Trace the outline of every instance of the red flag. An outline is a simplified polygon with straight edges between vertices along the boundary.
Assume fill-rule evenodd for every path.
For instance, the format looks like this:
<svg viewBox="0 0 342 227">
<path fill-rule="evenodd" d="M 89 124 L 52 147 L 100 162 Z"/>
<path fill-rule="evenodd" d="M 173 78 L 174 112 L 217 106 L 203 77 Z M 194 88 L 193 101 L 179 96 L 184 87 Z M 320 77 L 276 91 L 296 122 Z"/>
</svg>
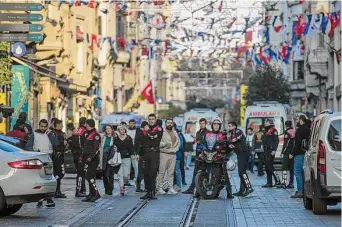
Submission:
<svg viewBox="0 0 342 227">
<path fill-rule="evenodd" d="M 298 19 L 295 29 L 295 33 L 298 38 L 301 38 L 304 31 L 306 27 L 307 23 L 306 21 L 303 21 L 302 15 L 297 16 L 298 18 Z"/>
<path fill-rule="evenodd" d="M 218 6 L 218 11 L 221 12 L 222 12 L 223 2 L 223 0 L 220 2 L 219 8 Z"/>
<path fill-rule="evenodd" d="M 145 99 L 151 104 L 154 104 L 155 103 L 153 95 L 153 92 L 152 81 L 150 81 L 141 92 L 141 96 Z"/>
<path fill-rule="evenodd" d="M 331 36 L 332 38 L 335 28 L 338 27 L 338 26 L 340 22 L 340 10 L 339 12 L 335 12 L 330 14 L 329 17 L 330 22 L 331 24 L 331 28 L 328 34 L 330 38 Z"/>
<path fill-rule="evenodd" d="M 81 4 L 80 0 L 75 0 L 77 1 L 73 4 L 76 6 L 80 6 Z"/>
<path fill-rule="evenodd" d="M 98 39 L 96 34 L 92 34 L 91 37 L 91 42 L 90 49 L 92 49 L 93 51 L 94 45 L 95 44 L 97 44 Z"/>
<path fill-rule="evenodd" d="M 341 61 L 341 49 L 337 50 L 339 51 L 335 51 L 337 62 L 339 65 Z"/>
<path fill-rule="evenodd" d="M 93 8 L 95 8 L 95 0 L 90 0 L 89 5 L 88 3 L 88 7 Z"/>
<path fill-rule="evenodd" d="M 253 35 L 252 31 L 247 31 L 245 34 L 245 42 L 247 43 L 252 41 L 252 35 Z"/>
<path fill-rule="evenodd" d="M 299 0 L 299 4 L 303 4 L 304 2 L 304 0 Z"/>
</svg>

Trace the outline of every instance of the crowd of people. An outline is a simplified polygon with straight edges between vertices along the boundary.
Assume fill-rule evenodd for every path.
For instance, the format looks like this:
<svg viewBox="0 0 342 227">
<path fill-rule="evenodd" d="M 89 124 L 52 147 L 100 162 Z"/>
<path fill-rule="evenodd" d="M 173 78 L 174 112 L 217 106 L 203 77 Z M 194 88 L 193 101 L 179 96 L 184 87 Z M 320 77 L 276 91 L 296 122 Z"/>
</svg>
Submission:
<svg viewBox="0 0 342 227">
<path fill-rule="evenodd" d="M 30 125 L 26 123 L 27 113 L 21 113 L 12 131 L 8 132 L 8 136 L 19 138 L 26 143 L 23 148 L 27 150 L 46 153 L 50 155 L 53 161 L 53 174 L 58 182 L 54 198 L 67 198 L 61 191 L 61 183 L 65 174 L 64 163 L 64 154 L 67 149 L 71 150 L 77 173 L 75 185 L 76 189 L 75 197 L 86 197 L 81 201 L 88 202 L 94 202 L 101 197 L 96 185 L 96 170 L 100 166 L 102 170 L 105 194 L 112 195 L 114 188 L 114 176 L 117 175 L 121 196 L 125 195 L 126 187 L 135 187 L 137 193 L 147 193 L 140 199 L 157 199 L 156 194 L 175 194 L 180 193 L 185 182 L 185 167 L 189 153 L 185 149 L 185 140 L 183 135 L 171 118 L 166 120 L 164 129 L 161 120 L 157 119 L 156 114 L 150 114 L 147 121 L 142 122 L 138 128 L 134 119 L 121 123 L 116 130 L 110 125 L 106 125 L 102 137 L 95 128 L 95 120 L 81 117 L 77 129 L 68 123 L 66 133 L 62 132 L 64 122 L 55 118 L 51 119 L 50 123 L 45 119 L 40 120 L 38 127 L 34 132 Z M 253 133 L 253 129 L 249 128 L 245 136 L 235 122 L 229 122 L 227 126 L 228 131 L 221 130 L 223 122 L 219 118 L 211 120 L 211 129 L 207 129 L 207 121 L 204 117 L 199 120 L 200 129 L 196 134 L 196 160 L 202 151 L 210 149 L 219 149 L 227 154 L 226 162 L 230 153 L 235 152 L 238 163 L 238 172 L 240 180 L 240 190 L 233 195 L 225 161 L 224 165 L 224 178 L 228 199 L 238 196 L 246 196 L 254 191 L 246 170 L 254 174 L 255 156 L 258 155 L 258 176 L 264 176 L 264 164 L 267 177 L 267 183 L 261 187 L 294 188 L 294 175 L 297 183 L 297 191 L 293 198 L 301 198 L 303 190 L 302 172 L 305 149 L 305 142 L 308 138 L 310 133 L 309 122 L 304 116 L 299 116 L 297 123 L 297 130 L 293 129 L 291 120 L 284 123 L 286 127 L 282 152 L 282 175 L 281 180 L 274 170 L 273 164 L 279 141 L 277 131 L 274 125 L 273 119 L 266 119 L 265 125 L 260 127 L 258 132 Z M 195 177 L 199 169 L 199 164 L 195 160 L 192 181 L 188 189 L 182 192 L 186 194 L 195 194 Z M 56 206 L 51 198 L 46 198 L 48 208 Z M 134 171 L 134 185 L 130 182 L 131 167 Z M 218 141 L 228 141 L 222 145 L 213 148 Z M 89 191 L 86 195 L 86 180 L 89 185 Z M 39 201 L 38 207 L 43 206 L 43 201 Z M 287 176 L 290 172 L 289 182 L 287 185 Z M 198 192 L 194 195 L 199 197 Z M 144 180 L 144 187 L 141 186 Z"/>
</svg>

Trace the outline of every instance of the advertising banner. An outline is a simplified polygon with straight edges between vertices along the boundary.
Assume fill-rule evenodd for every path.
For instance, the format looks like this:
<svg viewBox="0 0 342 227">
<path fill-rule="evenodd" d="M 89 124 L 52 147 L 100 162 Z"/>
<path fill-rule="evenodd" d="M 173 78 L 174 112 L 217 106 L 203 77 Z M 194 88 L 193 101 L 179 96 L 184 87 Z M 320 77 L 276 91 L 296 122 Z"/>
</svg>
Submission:
<svg viewBox="0 0 342 227">
<path fill-rule="evenodd" d="M 247 93 L 248 86 L 244 85 L 241 85 L 240 90 L 240 126 L 243 126 L 244 120 L 245 111 L 246 107 L 246 103 L 245 96 Z"/>
<path fill-rule="evenodd" d="M 12 115 L 11 124 L 10 129 L 12 130 L 15 123 L 18 118 L 18 117 L 21 112 L 25 112 L 28 113 L 28 107 L 29 85 L 29 69 L 27 66 L 17 65 L 13 65 L 11 69 L 12 73 L 11 86 L 11 107 L 14 108 L 14 112 Z"/>
</svg>

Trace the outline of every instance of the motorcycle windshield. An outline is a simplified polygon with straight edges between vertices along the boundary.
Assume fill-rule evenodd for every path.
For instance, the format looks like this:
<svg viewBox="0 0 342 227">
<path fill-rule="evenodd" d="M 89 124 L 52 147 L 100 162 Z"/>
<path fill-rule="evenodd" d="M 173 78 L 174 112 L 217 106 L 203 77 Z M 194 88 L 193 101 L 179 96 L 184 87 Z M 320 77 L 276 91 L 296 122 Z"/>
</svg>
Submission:
<svg viewBox="0 0 342 227">
<path fill-rule="evenodd" d="M 216 134 L 207 134 L 206 137 L 206 141 L 207 147 L 209 152 L 212 152 L 213 150 L 213 148 L 216 142 Z"/>
</svg>

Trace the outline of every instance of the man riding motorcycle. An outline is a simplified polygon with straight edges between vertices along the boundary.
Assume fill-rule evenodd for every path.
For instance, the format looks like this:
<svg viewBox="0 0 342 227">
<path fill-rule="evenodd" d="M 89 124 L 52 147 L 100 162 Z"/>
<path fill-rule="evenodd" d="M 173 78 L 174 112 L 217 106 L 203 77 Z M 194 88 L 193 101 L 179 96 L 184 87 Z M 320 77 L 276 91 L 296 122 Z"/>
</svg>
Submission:
<svg viewBox="0 0 342 227">
<path fill-rule="evenodd" d="M 222 120 L 221 122 L 220 118 L 214 118 L 211 125 L 212 130 L 208 132 L 205 133 L 205 141 L 207 150 L 212 150 L 221 151 L 225 153 L 228 151 L 227 142 L 227 135 L 224 133 L 220 131 L 222 124 Z M 233 198 L 231 188 L 231 184 L 228 176 L 226 163 L 227 159 L 225 159 L 222 167 L 223 171 L 223 175 L 226 187 L 227 195 L 227 199 Z M 222 142 L 224 143 L 220 143 L 220 141 Z M 221 183 L 220 181 L 217 182 Z"/>
</svg>

